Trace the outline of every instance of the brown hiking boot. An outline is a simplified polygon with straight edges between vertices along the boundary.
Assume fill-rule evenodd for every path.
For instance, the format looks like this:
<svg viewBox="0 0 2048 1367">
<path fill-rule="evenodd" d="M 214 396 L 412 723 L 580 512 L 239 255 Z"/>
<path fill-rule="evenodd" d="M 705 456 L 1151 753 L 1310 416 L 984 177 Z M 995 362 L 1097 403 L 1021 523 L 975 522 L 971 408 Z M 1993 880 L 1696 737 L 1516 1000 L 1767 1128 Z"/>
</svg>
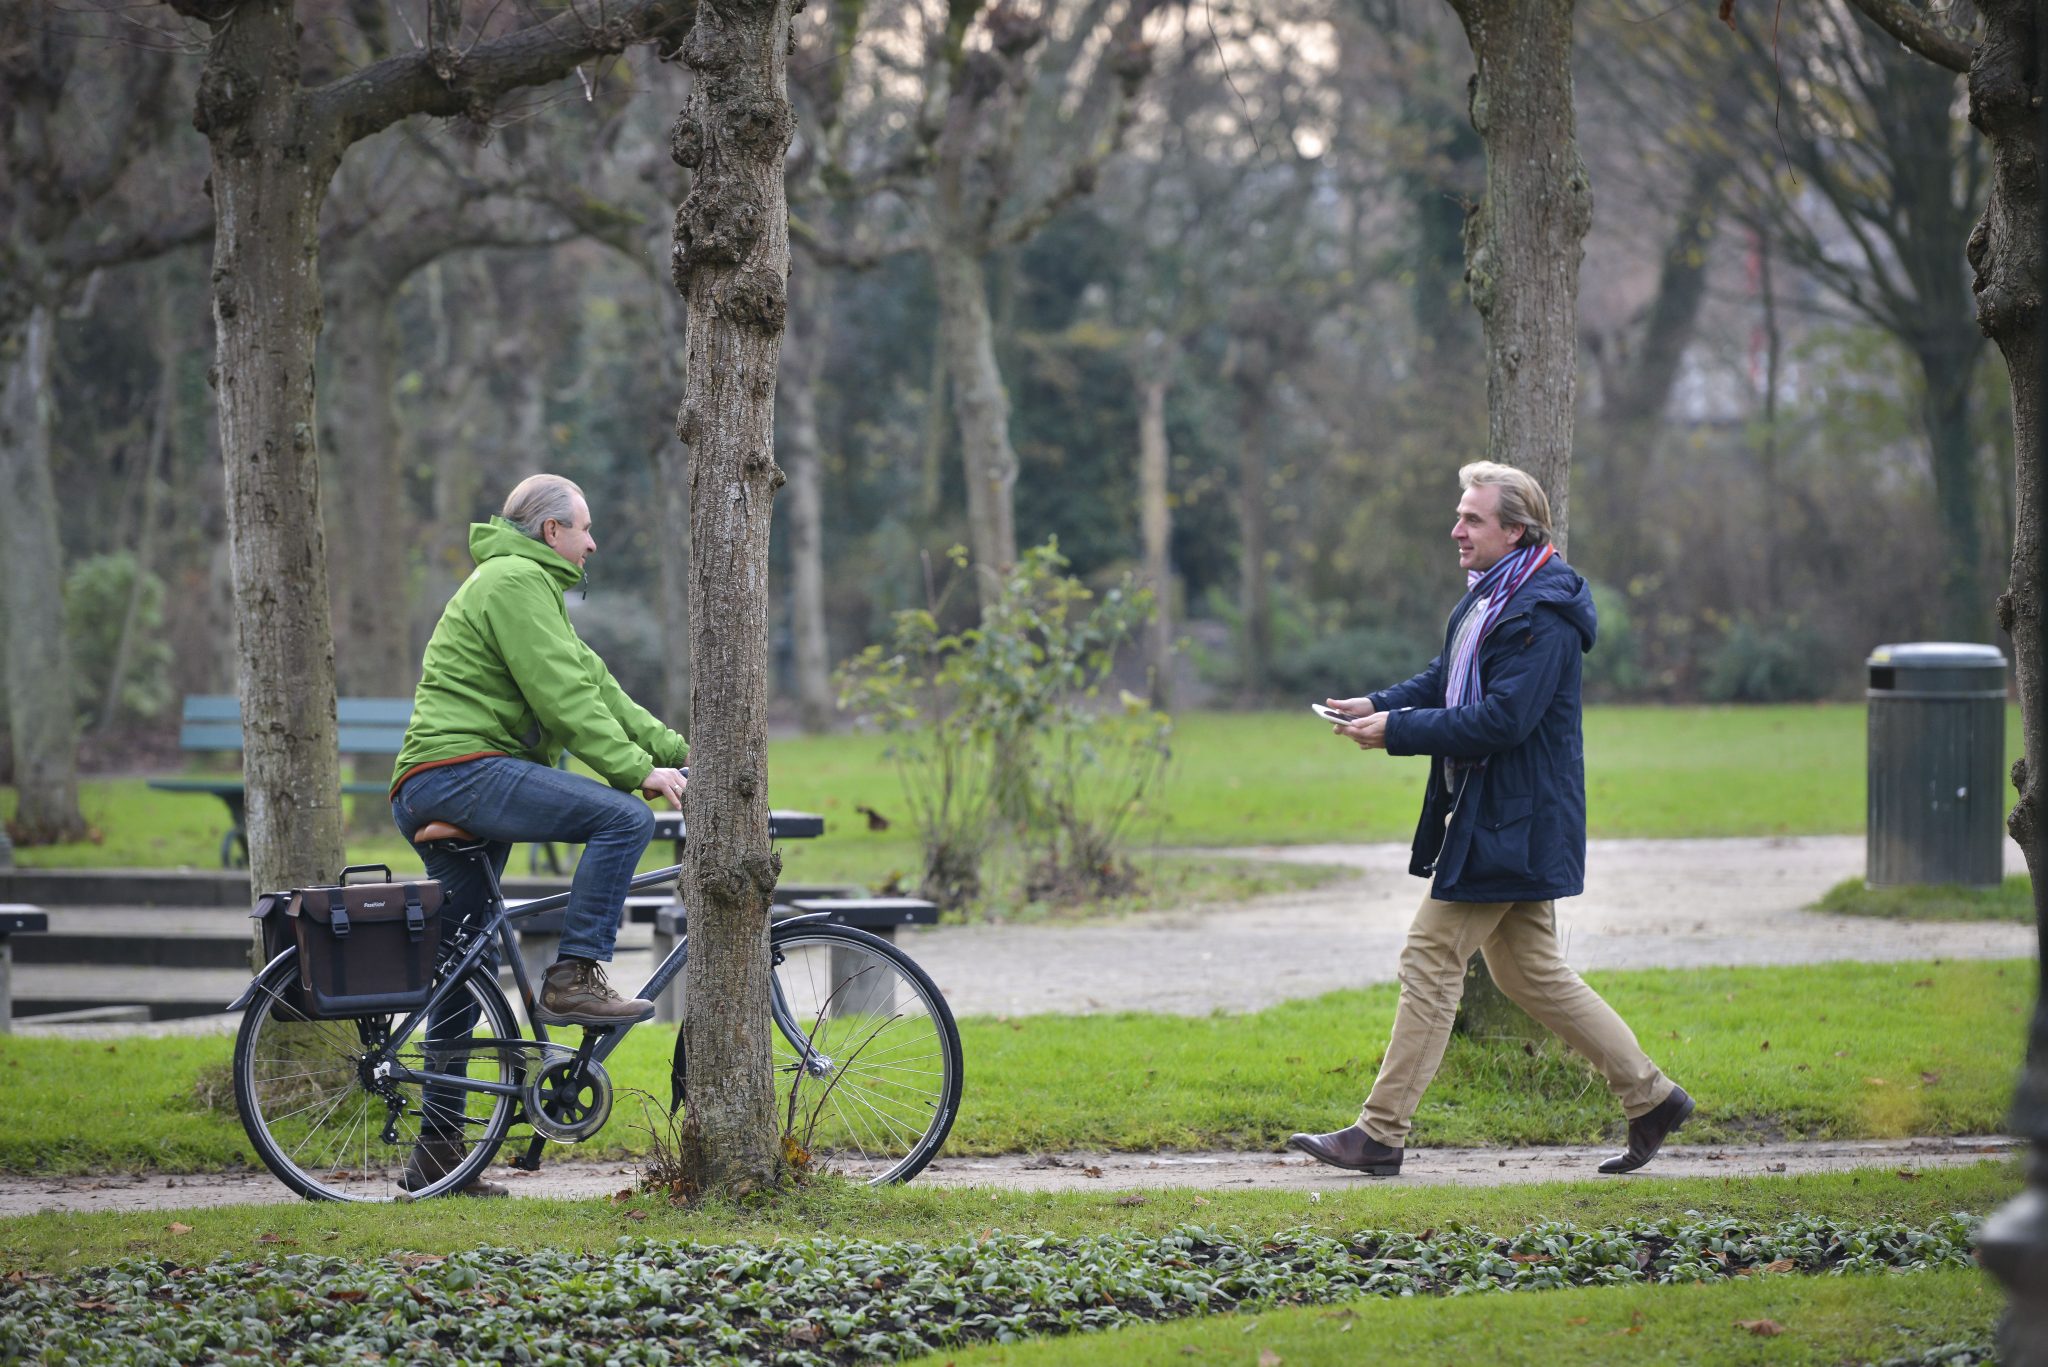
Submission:
<svg viewBox="0 0 2048 1367">
<path fill-rule="evenodd" d="M 576 1024 L 590 1026 L 618 1026 L 651 1018 L 656 1009 L 653 1002 L 637 998 L 623 998 L 610 987 L 599 964 L 588 960 L 564 958 L 548 968 L 537 1004 L 536 1018 L 548 1024 Z"/>
<path fill-rule="evenodd" d="M 423 1135 L 415 1144 L 399 1182 L 400 1187 L 407 1192 L 417 1192 L 439 1181 L 461 1164 L 470 1151 L 460 1138 Z M 502 1197 L 509 1194 L 508 1187 L 488 1181 L 479 1176 L 456 1190 L 454 1194 L 482 1197 Z"/>
</svg>

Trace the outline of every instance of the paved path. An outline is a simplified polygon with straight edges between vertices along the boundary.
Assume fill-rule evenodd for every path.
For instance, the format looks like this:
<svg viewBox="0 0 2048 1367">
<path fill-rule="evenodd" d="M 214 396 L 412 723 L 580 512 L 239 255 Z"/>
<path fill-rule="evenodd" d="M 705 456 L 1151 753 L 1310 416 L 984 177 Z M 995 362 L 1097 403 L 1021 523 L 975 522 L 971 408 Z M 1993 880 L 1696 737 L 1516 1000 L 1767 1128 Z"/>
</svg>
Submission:
<svg viewBox="0 0 2048 1367">
<path fill-rule="evenodd" d="M 1380 1181 L 1328 1167 L 1298 1154 L 1205 1152 L 1143 1154 L 1069 1153 L 938 1159 L 916 1179 L 918 1185 L 1103 1193 L 1185 1188 L 1213 1191 L 1269 1189 L 1322 1193 Z M 1908 1179 L 1924 1170 L 1988 1161 L 2017 1151 L 2017 1141 L 1996 1137 L 1886 1141 L 1830 1141 L 1734 1146 L 1668 1146 L 1641 1175 L 1653 1177 L 1761 1177 L 1873 1168 Z M 37 1213 L 190 1209 L 243 1204 L 284 1204 L 298 1199 L 266 1173 L 198 1175 L 102 1176 L 54 1179 L 0 1177 L 0 1217 Z M 1595 1169 L 1614 1147 L 1417 1149 L 1409 1155 L 1397 1184 L 1479 1186 L 1601 1180 Z M 629 1162 L 550 1162 L 534 1175 L 499 1165 L 489 1174 L 519 1197 L 581 1200 L 632 1190 L 638 1174 Z"/>
</svg>

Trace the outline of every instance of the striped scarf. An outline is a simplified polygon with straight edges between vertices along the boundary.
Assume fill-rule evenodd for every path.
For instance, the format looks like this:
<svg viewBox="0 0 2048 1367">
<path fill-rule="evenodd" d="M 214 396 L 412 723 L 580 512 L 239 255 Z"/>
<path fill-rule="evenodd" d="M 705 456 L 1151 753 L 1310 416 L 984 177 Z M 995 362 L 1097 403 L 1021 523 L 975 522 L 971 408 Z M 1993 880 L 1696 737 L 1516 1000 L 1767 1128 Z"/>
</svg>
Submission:
<svg viewBox="0 0 2048 1367">
<path fill-rule="evenodd" d="M 1474 630 L 1456 630 L 1446 689 L 1446 707 L 1456 707 L 1477 704 L 1483 695 L 1477 662 L 1479 649 L 1513 597 L 1555 553 L 1555 546 L 1549 543 L 1511 551 L 1487 571 L 1468 571 L 1468 593 L 1476 602 L 1484 600 L 1484 615 Z"/>
</svg>

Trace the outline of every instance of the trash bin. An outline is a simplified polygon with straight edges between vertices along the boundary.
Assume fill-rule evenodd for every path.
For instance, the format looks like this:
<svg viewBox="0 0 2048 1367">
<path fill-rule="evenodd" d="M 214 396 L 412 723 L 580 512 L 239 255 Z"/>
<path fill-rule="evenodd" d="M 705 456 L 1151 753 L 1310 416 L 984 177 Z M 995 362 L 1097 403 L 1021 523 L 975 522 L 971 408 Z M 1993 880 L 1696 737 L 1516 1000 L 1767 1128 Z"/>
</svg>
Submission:
<svg viewBox="0 0 2048 1367">
<path fill-rule="evenodd" d="M 1873 886 L 1924 884 L 1998 885 L 2002 881 L 2004 826 L 2008 787 L 2005 772 L 2006 659 L 1990 645 L 1939 642 L 1881 645 L 1868 657 L 1867 882 Z"/>
</svg>

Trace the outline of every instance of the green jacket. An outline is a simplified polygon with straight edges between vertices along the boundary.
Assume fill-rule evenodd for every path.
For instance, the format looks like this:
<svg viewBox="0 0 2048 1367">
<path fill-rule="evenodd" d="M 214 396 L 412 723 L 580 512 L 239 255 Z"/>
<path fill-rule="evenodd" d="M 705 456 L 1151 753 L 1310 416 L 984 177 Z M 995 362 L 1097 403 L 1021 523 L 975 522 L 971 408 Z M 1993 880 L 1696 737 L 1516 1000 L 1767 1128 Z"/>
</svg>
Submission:
<svg viewBox="0 0 2048 1367">
<path fill-rule="evenodd" d="M 499 516 L 484 524 L 471 524 L 469 545 L 477 567 L 451 597 L 426 648 L 412 716 L 394 768 L 393 791 L 410 771 L 423 765 L 498 753 L 549 765 L 566 748 L 617 789 L 630 791 L 656 766 L 679 766 L 688 752 L 685 740 L 626 695 L 599 656 L 577 637 L 567 613 L 563 592 L 581 578 L 579 568 Z"/>
</svg>

